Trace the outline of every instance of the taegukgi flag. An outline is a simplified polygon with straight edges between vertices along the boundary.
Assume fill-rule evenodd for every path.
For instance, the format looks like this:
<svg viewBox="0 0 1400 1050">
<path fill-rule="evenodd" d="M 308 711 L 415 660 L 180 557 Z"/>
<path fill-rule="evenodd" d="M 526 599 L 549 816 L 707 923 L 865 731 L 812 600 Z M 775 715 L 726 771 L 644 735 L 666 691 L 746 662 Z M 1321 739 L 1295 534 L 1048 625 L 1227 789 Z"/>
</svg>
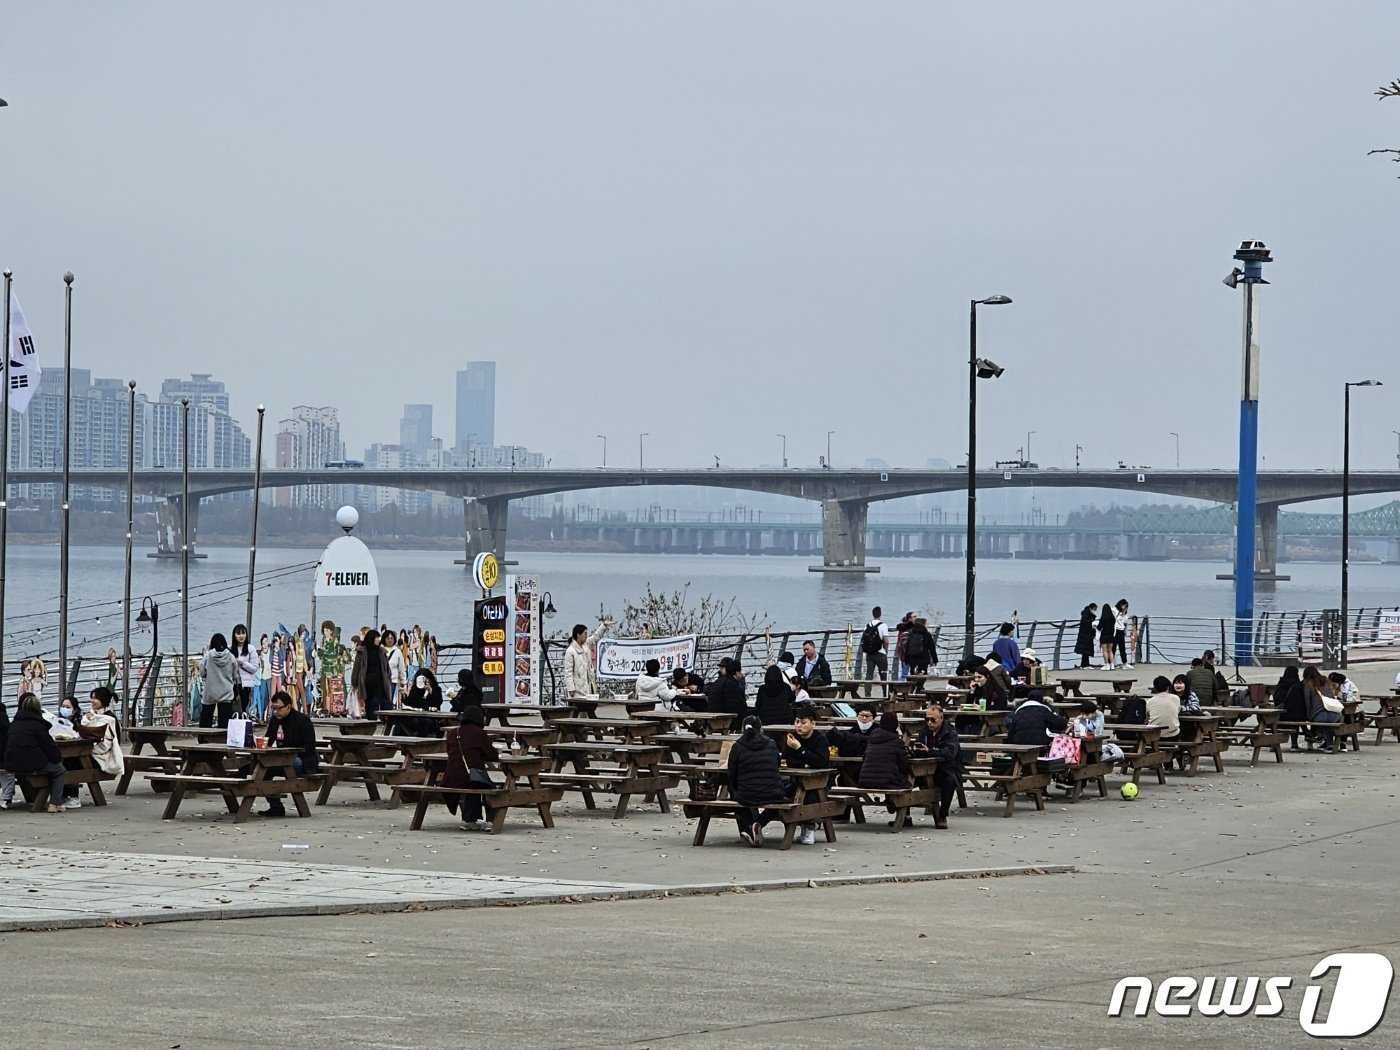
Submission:
<svg viewBox="0 0 1400 1050">
<path fill-rule="evenodd" d="M 31 399 L 39 384 L 42 372 L 37 356 L 32 336 L 12 285 L 10 291 L 10 342 L 8 364 L 10 407 L 20 413 L 25 412 Z"/>
</svg>

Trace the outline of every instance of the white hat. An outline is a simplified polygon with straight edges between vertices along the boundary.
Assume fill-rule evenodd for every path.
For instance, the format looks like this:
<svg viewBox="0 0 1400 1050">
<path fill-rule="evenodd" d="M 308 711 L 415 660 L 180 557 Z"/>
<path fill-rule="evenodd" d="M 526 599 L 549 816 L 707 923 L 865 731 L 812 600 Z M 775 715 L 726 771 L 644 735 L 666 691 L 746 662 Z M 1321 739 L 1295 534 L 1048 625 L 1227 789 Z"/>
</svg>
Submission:
<svg viewBox="0 0 1400 1050">
<path fill-rule="evenodd" d="M 1033 648 L 1028 648 L 1022 651 L 1022 656 L 1025 661 L 1032 662 L 1039 662 L 1035 652 Z"/>
</svg>

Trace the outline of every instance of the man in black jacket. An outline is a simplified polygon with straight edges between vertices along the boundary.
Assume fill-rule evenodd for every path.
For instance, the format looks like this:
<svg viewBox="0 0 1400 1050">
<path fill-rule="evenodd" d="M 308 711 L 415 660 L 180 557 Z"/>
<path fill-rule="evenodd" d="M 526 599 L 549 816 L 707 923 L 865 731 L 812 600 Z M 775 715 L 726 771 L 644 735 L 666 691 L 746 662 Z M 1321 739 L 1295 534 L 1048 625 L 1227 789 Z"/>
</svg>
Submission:
<svg viewBox="0 0 1400 1050">
<path fill-rule="evenodd" d="M 962 762 L 959 737 L 952 722 L 946 719 L 942 707 L 931 703 L 926 711 L 925 726 L 912 743 L 911 752 L 914 757 L 926 756 L 938 758 L 940 762 L 933 776 L 933 783 L 940 793 L 940 801 L 935 820 L 935 829 L 948 829 L 947 820 L 953 798 L 961 784 Z"/>
<path fill-rule="evenodd" d="M 800 704 L 793 711 L 794 732 L 788 734 L 779 749 L 783 764 L 790 768 L 819 769 L 829 768 L 831 763 L 827 737 L 815 728 L 816 711 L 810 704 Z M 815 844 L 815 824 L 802 824 L 798 840 L 801 844 L 810 845 Z M 810 789 L 804 795 L 803 804 L 817 804 L 820 800 L 819 792 Z M 791 798 L 795 797 L 797 781 L 790 781 L 787 789 Z"/>
<path fill-rule="evenodd" d="M 289 695 L 286 691 L 280 690 L 272 695 L 269 702 L 269 719 L 266 732 L 269 747 L 295 748 L 298 752 L 292 768 L 297 776 L 319 772 L 317 742 L 314 725 L 306 714 L 294 709 Z M 268 796 L 268 808 L 258 812 L 265 817 L 284 817 L 285 811 L 282 796 Z"/>
<path fill-rule="evenodd" d="M 796 671 L 807 685 L 825 686 L 832 684 L 832 674 L 828 663 L 824 656 L 820 655 L 813 641 L 809 640 L 803 643 L 803 654 L 796 666 Z"/>
<path fill-rule="evenodd" d="M 705 687 L 707 710 L 714 712 L 724 712 L 732 715 L 731 731 L 738 731 L 747 712 L 747 699 L 741 679 L 734 676 L 735 664 L 730 658 L 722 658 L 718 666 L 718 677 Z"/>
<path fill-rule="evenodd" d="M 1008 716 L 1006 744 L 1027 744 L 1048 747 L 1050 733 L 1064 733 L 1069 725 L 1065 717 L 1044 704 L 1042 690 L 1032 688 L 1024 702 Z"/>
</svg>

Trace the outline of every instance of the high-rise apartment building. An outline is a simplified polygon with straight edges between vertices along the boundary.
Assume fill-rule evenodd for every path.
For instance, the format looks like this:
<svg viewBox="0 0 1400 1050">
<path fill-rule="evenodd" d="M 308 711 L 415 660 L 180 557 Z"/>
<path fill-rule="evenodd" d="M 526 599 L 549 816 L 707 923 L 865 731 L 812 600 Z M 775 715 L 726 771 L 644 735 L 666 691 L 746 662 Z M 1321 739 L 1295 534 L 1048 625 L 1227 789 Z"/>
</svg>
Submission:
<svg viewBox="0 0 1400 1050">
<path fill-rule="evenodd" d="M 495 446 L 495 381 L 496 363 L 492 361 L 470 362 L 456 374 L 456 395 L 455 446 L 461 450 L 474 445 Z"/>
<path fill-rule="evenodd" d="M 400 426 L 400 436 L 399 445 L 421 459 L 426 457 L 432 438 L 432 424 L 433 406 L 429 404 L 405 404 Z"/>
<path fill-rule="evenodd" d="M 213 380 L 211 374 L 192 374 L 189 380 L 173 378 L 165 379 L 161 384 L 160 400 L 179 403 L 183 397 L 189 397 L 192 405 L 206 404 L 218 409 L 227 415 L 230 411 L 230 402 L 225 383 Z"/>
<path fill-rule="evenodd" d="M 281 421 L 275 440 L 275 466 L 280 469 L 322 469 L 329 463 L 344 461 L 344 446 L 341 440 L 337 409 L 329 406 L 315 407 L 301 405 L 294 408 L 292 416 Z M 340 485 L 309 485 L 277 490 L 273 502 L 278 506 L 305 506 L 324 507 L 340 500 Z"/>
</svg>

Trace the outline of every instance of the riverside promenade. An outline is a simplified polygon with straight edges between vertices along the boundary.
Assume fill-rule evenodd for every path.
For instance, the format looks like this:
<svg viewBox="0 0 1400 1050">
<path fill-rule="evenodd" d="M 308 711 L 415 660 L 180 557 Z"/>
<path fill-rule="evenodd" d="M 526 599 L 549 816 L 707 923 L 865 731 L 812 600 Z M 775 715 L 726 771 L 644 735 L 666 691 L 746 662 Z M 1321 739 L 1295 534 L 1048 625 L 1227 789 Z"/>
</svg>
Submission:
<svg viewBox="0 0 1400 1050">
<path fill-rule="evenodd" d="M 500 837 L 460 831 L 445 812 L 409 833 L 409 809 L 389 810 L 346 788 L 309 818 L 232 825 L 217 798 L 196 800 L 168 823 L 148 789 L 60 816 L 0 812 L 0 952 L 34 963 L 7 968 L 17 1046 L 65 1046 L 121 1031 L 114 1045 L 183 1047 L 320 1046 L 665 1047 L 740 1046 L 1145 1046 L 1185 1039 L 1198 1046 L 1304 1046 L 1296 990 L 1283 1017 L 1107 1017 L 1114 982 L 1128 975 L 1290 975 L 1301 990 L 1315 962 L 1332 951 L 1373 951 L 1400 960 L 1393 876 L 1400 859 L 1400 741 L 1374 745 L 1368 733 L 1359 754 L 1289 754 L 1251 769 L 1234 751 L 1224 772 L 1146 784 L 1140 797 L 1019 808 L 1009 820 L 983 798 L 937 833 L 924 817 L 914 830 L 891 836 L 881 822 L 839 826 L 837 843 L 752 851 L 717 827 L 706 847 L 691 847 L 692 822 L 643 804 L 621 821 L 569 798 L 555 807 L 557 828 L 512 822 Z M 1363 693 L 1389 691 L 1396 667 L 1373 663 L 1353 670 Z M 1346 1045 L 1400 1046 L 1400 1007 L 1366 1039 Z M 1136 667 L 1140 684 L 1163 668 Z"/>
</svg>

